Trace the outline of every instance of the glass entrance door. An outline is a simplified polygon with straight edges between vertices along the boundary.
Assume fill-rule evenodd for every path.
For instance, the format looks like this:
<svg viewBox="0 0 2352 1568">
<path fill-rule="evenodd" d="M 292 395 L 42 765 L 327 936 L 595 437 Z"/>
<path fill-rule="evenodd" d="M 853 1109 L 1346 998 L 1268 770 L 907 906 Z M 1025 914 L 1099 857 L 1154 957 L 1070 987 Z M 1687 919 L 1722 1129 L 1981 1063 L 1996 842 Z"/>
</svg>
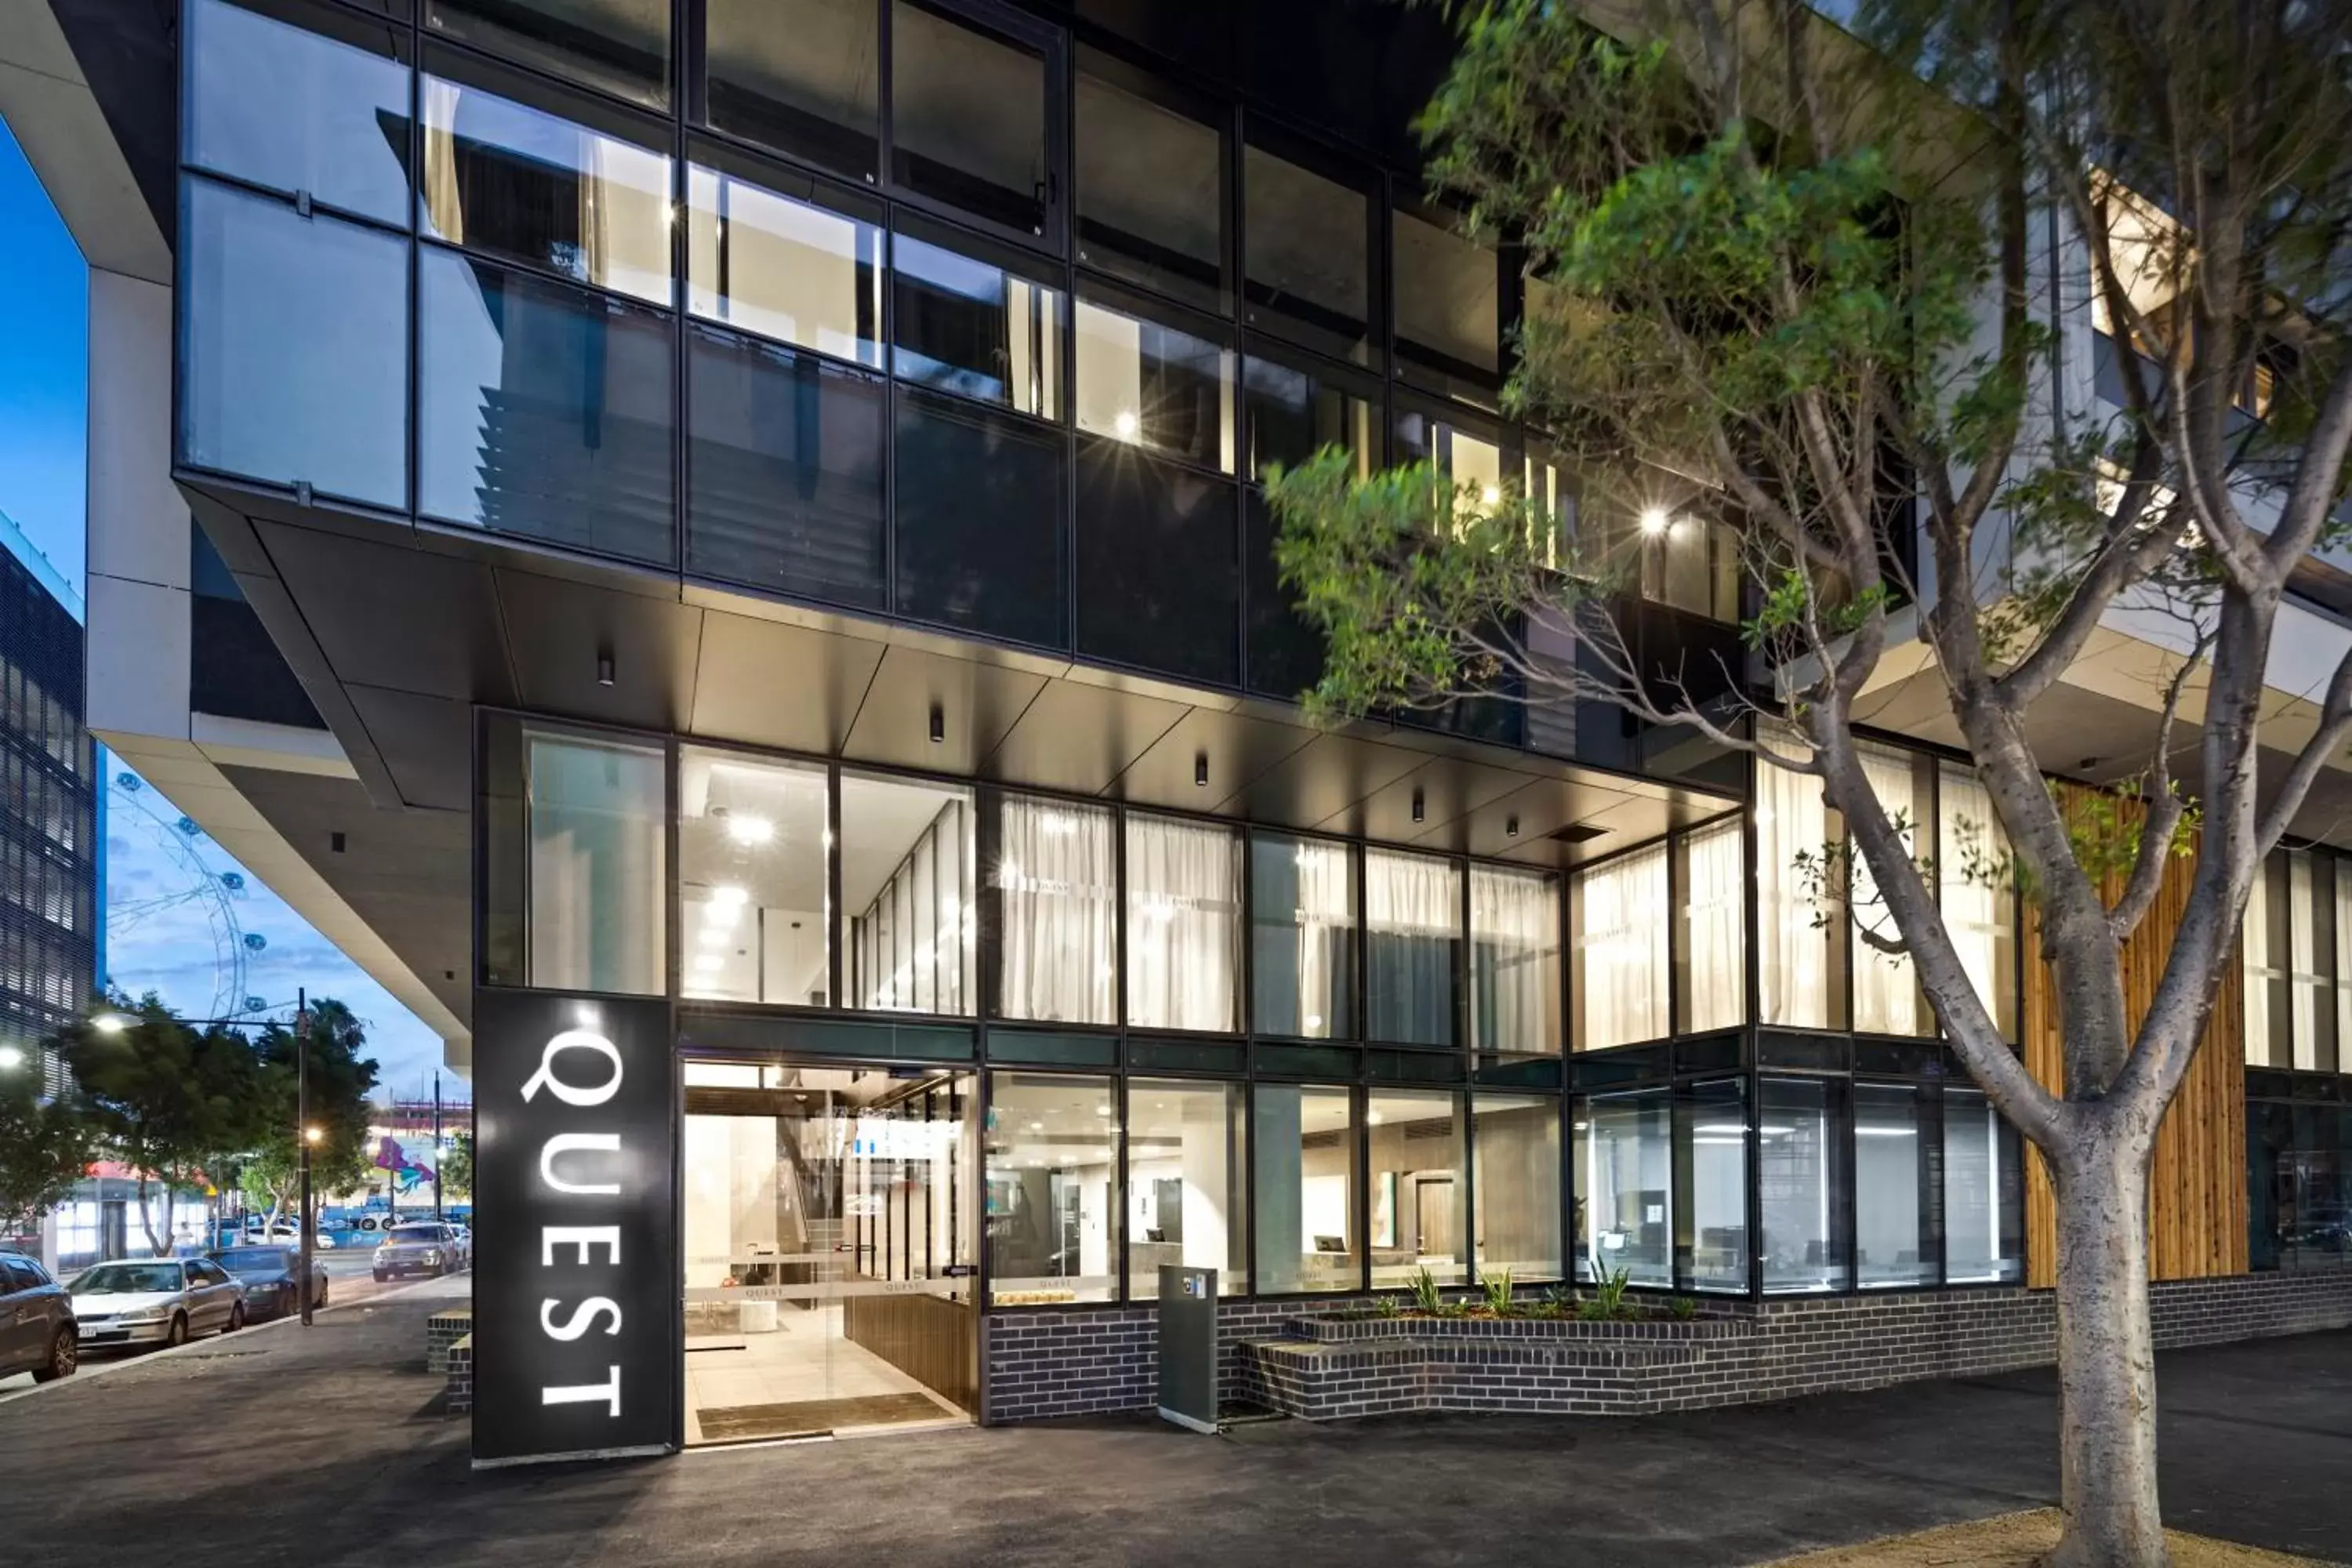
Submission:
<svg viewBox="0 0 2352 1568">
<path fill-rule="evenodd" d="M 971 1074 L 739 1062 L 688 1062 L 685 1068 L 685 1363 L 688 1445 L 844 1434 L 972 1419 L 978 1406 L 975 1175 L 966 1122 L 976 1083 Z"/>
</svg>

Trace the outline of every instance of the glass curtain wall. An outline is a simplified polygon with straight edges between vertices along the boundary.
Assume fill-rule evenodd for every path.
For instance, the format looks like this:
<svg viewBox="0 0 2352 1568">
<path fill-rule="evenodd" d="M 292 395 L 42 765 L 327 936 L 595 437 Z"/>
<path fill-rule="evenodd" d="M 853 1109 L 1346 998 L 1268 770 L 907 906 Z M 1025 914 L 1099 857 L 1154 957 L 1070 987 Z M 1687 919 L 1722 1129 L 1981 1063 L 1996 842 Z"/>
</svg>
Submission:
<svg viewBox="0 0 2352 1568">
<path fill-rule="evenodd" d="M 527 960 L 520 983 L 541 988 L 650 994 L 666 990 L 667 827 L 666 758 L 660 746 L 634 745 L 569 732 L 529 729 L 521 734 L 528 826 Z"/>
<path fill-rule="evenodd" d="M 1231 1033 L 1238 1028 L 1241 907 L 1241 837 L 1234 829 L 1129 813 L 1125 819 L 1127 893 L 1127 1022 L 1134 1026 Z"/>
<path fill-rule="evenodd" d="M 2005 834 L 1988 791 L 1974 771 L 1948 762 L 1939 764 L 1937 869 L 1946 925 L 1978 993 L 2005 1038 L 2014 1041 L 2017 1037 L 2016 882 Z"/>
<path fill-rule="evenodd" d="M 1351 1089 L 1340 1087 L 1258 1082 L 1252 1089 L 1255 1277 L 1259 1294 L 1348 1291 L 1361 1288 L 1364 1255 L 1357 1206 L 1360 1130 Z"/>
<path fill-rule="evenodd" d="M 1578 1103 L 1572 1127 L 1577 1207 L 1577 1273 L 1580 1279 L 1613 1277 L 1622 1271 L 1632 1284 L 1664 1289 L 1674 1285 L 1674 1143 L 1672 1090 L 1661 1088 L 1592 1097 Z"/>
<path fill-rule="evenodd" d="M 1943 1091 L 1943 1193 L 1945 1278 L 1948 1283 L 2016 1283 L 2023 1279 L 2022 1236 L 2023 1152 L 2019 1136 L 1979 1089 L 1948 1085 Z"/>
<path fill-rule="evenodd" d="M 1669 1034 L 1670 931 L 1664 914 L 1671 906 L 1667 845 L 1662 841 L 1570 874 L 1572 959 L 1571 993 L 1577 1006 L 1576 1050 L 1587 1051 L 1664 1037 Z"/>
<path fill-rule="evenodd" d="M 756 761 L 705 748 L 684 747 L 678 760 L 678 853 L 683 952 L 680 994 L 697 999 L 825 1006 L 831 1004 L 828 780 L 823 765 Z"/>
<path fill-rule="evenodd" d="M 1350 1038 L 1354 1034 L 1356 885 L 1354 854 L 1348 845 L 1261 832 L 1251 837 L 1253 1021 L 1256 1033 L 1317 1038 Z"/>
<path fill-rule="evenodd" d="M 1553 875 L 1474 864 L 1470 872 L 1471 1016 L 1473 1049 L 1507 1054 L 1559 1054 L 1561 1037 L 1559 883 Z"/>
<path fill-rule="evenodd" d="M 1546 1283 L 1562 1279 L 1560 1101 L 1557 1098 L 1473 1092 L 1470 1154 L 1473 1162 L 1473 1261 L 1479 1280 L 1492 1280 L 1507 1276 L 1517 1284 Z"/>
<path fill-rule="evenodd" d="M 1941 1272 L 1942 1193 L 1936 1178 L 1939 1123 L 1937 1097 L 1933 1088 L 1857 1083 L 1853 1089 L 1854 1146 L 1853 1187 L 1856 1234 L 1855 1264 L 1857 1284 L 1864 1289 L 1934 1284 Z"/>
<path fill-rule="evenodd" d="M 1933 1024 L 1909 954 L 1886 952 L 1866 942 L 1864 932 L 1899 942 L 1895 923 L 1865 857 L 1855 846 L 1850 854 L 1854 937 L 1853 950 L 1853 1028 L 1860 1033 L 1914 1035 L 1930 1031 Z M 1924 826 L 1933 819 L 1926 759 L 1908 752 L 1858 742 L 1855 751 L 1872 792 L 1895 826 L 1906 852 L 1916 856 Z"/>
<path fill-rule="evenodd" d="M 986 1138 L 985 1210 L 992 1262 L 991 1301 L 1000 1307 L 1116 1300 L 1119 1286 L 1117 1258 L 1122 1220 L 1116 1205 L 1119 1134 L 1113 1079 L 999 1071 L 992 1075 Z"/>
<path fill-rule="evenodd" d="M 1455 967 L 1462 937 L 1462 885 L 1460 868 L 1452 860 L 1368 848 L 1364 853 L 1368 1039 L 1404 1044 L 1446 1046 L 1454 1043 Z"/>
<path fill-rule="evenodd" d="M 1759 1079 L 1758 1179 L 1762 1223 L 1763 1289 L 1767 1294 L 1826 1292 L 1844 1289 L 1850 1279 L 1846 1250 L 1843 1106 L 1844 1085 L 1836 1079 L 1766 1078 Z"/>
<path fill-rule="evenodd" d="M 1244 1294 L 1251 1286 L 1247 1199 L 1247 1113 L 1244 1085 L 1137 1078 L 1127 1084 L 1128 1207 L 1126 1256 L 1130 1300 L 1157 1300 L 1161 1266 L 1216 1268 L 1220 1295 Z"/>
<path fill-rule="evenodd" d="M 1008 795 L 1000 802 L 998 859 L 992 877 L 1002 910 L 1001 1012 L 1007 1018 L 1068 1023 L 1109 1024 L 1116 1020 L 1114 931 L 1117 890 L 1110 810 Z"/>
<path fill-rule="evenodd" d="M 1696 1034 L 1737 1026 L 1746 1020 L 1746 839 L 1742 821 L 1735 816 L 1681 837 L 1675 842 L 1679 868 L 1681 944 L 1675 958 L 1682 1033 Z"/>
<path fill-rule="evenodd" d="M 1761 1024 L 1808 1028 L 1845 1026 L 1843 914 L 1833 879 L 1823 876 L 1824 858 L 1843 835 L 1842 819 L 1826 806 L 1819 779 L 1759 757 L 1754 762 L 1758 922 L 1756 947 Z M 1801 753 L 1767 744 L 1795 761 Z"/>
<path fill-rule="evenodd" d="M 844 773 L 840 781 L 840 882 L 845 924 L 844 984 L 849 1005 L 861 1009 L 968 1015 L 973 1012 L 978 926 L 973 893 L 974 826 L 971 792 L 961 787 Z"/>
<path fill-rule="evenodd" d="M 1705 1293 L 1744 1293 L 1749 1289 L 1748 1143 L 1747 1133 L 1748 1085 L 1744 1079 L 1727 1079 L 1686 1085 L 1679 1092 L 1688 1138 L 1681 1152 L 1682 1185 L 1689 1204 L 1686 1221 L 1678 1222 L 1678 1243 L 1688 1288 Z"/>
<path fill-rule="evenodd" d="M 1367 1095 L 1365 1120 L 1368 1128 L 1371 1282 L 1374 1289 L 1411 1288 L 1424 1271 L 1441 1285 L 1467 1281 L 1468 1234 L 1465 1131 L 1461 1096 L 1451 1091 L 1414 1091 L 1375 1089 Z"/>
</svg>

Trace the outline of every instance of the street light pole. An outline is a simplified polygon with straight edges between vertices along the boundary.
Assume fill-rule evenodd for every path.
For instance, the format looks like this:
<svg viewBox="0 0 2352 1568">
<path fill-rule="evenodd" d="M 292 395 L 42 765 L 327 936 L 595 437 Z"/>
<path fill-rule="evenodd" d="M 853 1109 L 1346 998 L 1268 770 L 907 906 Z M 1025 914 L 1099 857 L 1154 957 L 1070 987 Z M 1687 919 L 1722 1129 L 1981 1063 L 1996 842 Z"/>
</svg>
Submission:
<svg viewBox="0 0 2352 1568">
<path fill-rule="evenodd" d="M 436 1223 L 445 1220 L 441 1169 L 442 1154 L 442 1107 L 440 1077 L 437 1068 L 434 1076 L 434 1107 L 433 1128 L 434 1159 L 433 1174 L 435 1217 Z"/>
<path fill-rule="evenodd" d="M 300 1321 L 306 1328 L 312 1324 L 315 1287 L 312 1270 L 314 1264 L 314 1220 L 312 1211 L 311 1152 L 314 1131 L 309 1121 L 307 1075 L 307 1036 L 308 1030 L 307 989 L 299 989 L 294 1035 L 297 1072 L 297 1137 L 299 1167 Z"/>
</svg>

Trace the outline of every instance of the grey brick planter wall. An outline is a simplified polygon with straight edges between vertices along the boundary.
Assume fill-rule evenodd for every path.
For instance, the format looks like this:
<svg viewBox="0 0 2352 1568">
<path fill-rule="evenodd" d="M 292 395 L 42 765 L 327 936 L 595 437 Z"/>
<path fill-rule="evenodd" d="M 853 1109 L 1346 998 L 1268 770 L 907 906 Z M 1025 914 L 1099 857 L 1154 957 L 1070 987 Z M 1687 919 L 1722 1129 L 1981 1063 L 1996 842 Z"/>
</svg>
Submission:
<svg viewBox="0 0 2352 1568">
<path fill-rule="evenodd" d="M 438 1374 L 447 1371 L 447 1357 L 450 1347 L 458 1340 L 470 1334 L 472 1328 L 472 1309 L 467 1306 L 438 1310 L 428 1317 L 426 1330 L 426 1369 Z"/>
<path fill-rule="evenodd" d="M 446 1353 L 445 1412 L 451 1415 L 469 1413 L 473 1403 L 473 1348 L 469 1333 L 451 1343 Z"/>
<path fill-rule="evenodd" d="M 1332 1321 L 1327 1314 L 1363 1305 L 1364 1298 L 1226 1303 L 1220 1320 L 1225 1395 L 1316 1418 L 1423 1409 L 1629 1414 L 1705 1407 L 2046 1364 L 2054 1358 L 2055 1301 L 2047 1291 L 1983 1289 L 1706 1304 L 1703 1318 L 1623 1325 L 1463 1320 L 1417 1327 L 1412 1320 Z M 993 1312 L 985 1322 L 986 1420 L 995 1424 L 1075 1414 L 1150 1408 L 1155 1397 L 1156 1316 L 1150 1306 Z M 2153 1292 L 2154 1331 L 2162 1349 L 2352 1326 L 2352 1269 L 2329 1273 L 2273 1274 L 2158 1284 Z"/>
</svg>

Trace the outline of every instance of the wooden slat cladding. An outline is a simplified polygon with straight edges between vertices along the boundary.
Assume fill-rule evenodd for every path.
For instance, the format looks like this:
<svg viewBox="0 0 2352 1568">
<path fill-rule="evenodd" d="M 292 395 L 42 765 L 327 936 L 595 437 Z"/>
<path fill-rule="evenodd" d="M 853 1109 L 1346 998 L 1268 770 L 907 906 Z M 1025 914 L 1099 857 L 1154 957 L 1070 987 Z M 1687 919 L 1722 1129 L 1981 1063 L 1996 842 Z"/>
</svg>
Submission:
<svg viewBox="0 0 2352 1568">
<path fill-rule="evenodd" d="M 2150 1184 L 2151 1275 L 2158 1280 L 2243 1274 L 2249 1270 L 2242 974 L 2234 956 L 2227 963 L 2201 1046 L 2158 1131 Z M 2122 953 L 2126 1002 L 2135 1028 L 2150 1003 L 2189 893 L 2194 860 L 2181 856 L 2170 861 L 2158 898 Z M 2056 1091 L 2063 1085 L 2063 1051 L 2051 973 L 2040 959 L 2038 921 L 2030 908 L 2025 921 L 2024 1044 L 2027 1063 L 2039 1080 Z M 2054 1196 L 2038 1152 L 2027 1163 L 2026 1231 L 2029 1283 L 2038 1288 L 2053 1285 L 2056 1255 Z M 2095 793 L 2081 786 L 2061 785 L 2062 797 L 2078 808 Z M 2104 890 L 2111 902 L 2121 892 L 2119 877 Z"/>
</svg>

